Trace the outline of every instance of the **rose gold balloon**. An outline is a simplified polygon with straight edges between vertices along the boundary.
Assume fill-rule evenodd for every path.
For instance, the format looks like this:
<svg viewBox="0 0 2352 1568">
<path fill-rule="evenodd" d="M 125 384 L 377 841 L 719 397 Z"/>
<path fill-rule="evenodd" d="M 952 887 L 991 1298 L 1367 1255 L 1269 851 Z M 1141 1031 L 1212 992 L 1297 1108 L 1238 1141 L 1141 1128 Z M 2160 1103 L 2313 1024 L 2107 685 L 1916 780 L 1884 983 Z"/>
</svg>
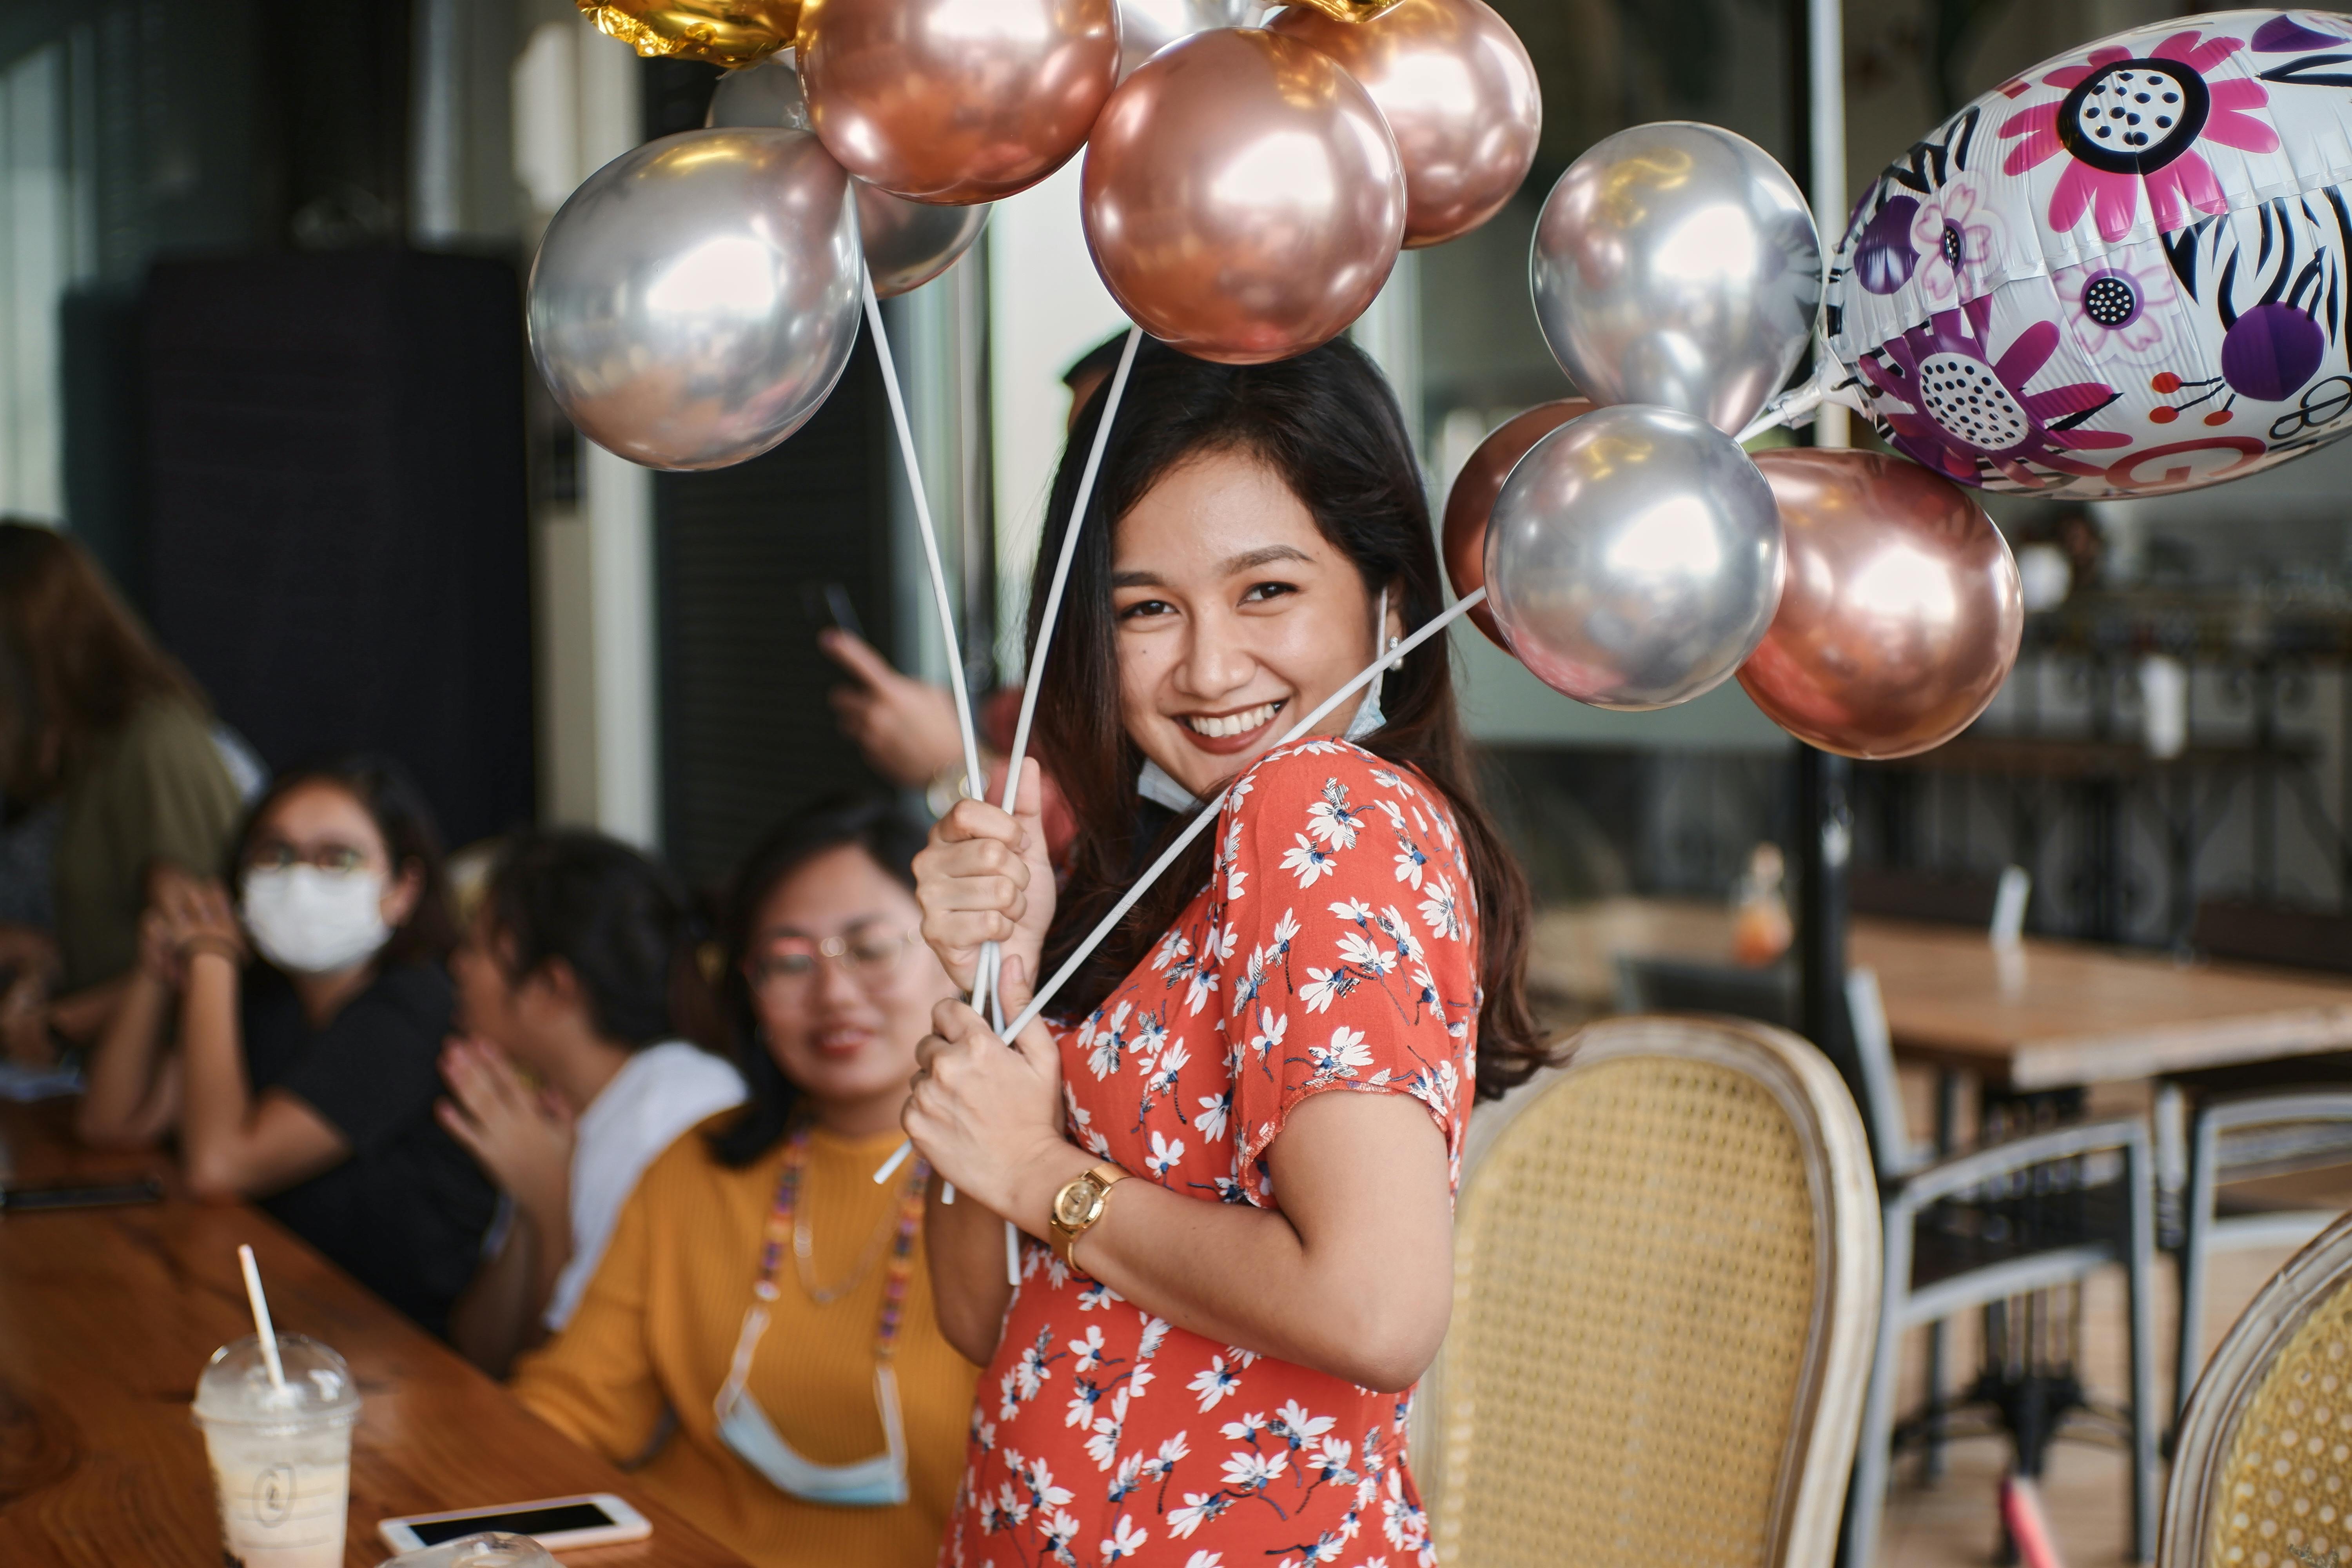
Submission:
<svg viewBox="0 0 2352 1568">
<path fill-rule="evenodd" d="M 1434 245 L 1482 225 L 1515 193 L 1529 170 L 1542 122 L 1538 79 L 1528 51 L 1509 26 L 1482 0 L 1402 0 L 1368 21 L 1339 21 L 1321 11 L 1294 5 L 1267 24 L 1271 30 L 1306 41 L 1337 60 L 1372 96 L 1396 138 L 1407 191 L 1406 248 Z"/>
<path fill-rule="evenodd" d="M 1442 552 L 1448 577 L 1457 596 L 1465 596 L 1485 585 L 1486 535 L 1491 509 L 1512 468 L 1544 435 L 1596 407 L 1589 399 L 1570 398 L 1541 404 L 1513 417 L 1485 437 L 1454 479 L 1444 505 L 1442 531 Z M 1467 613 L 1496 647 L 1511 651 L 1486 604 L 1480 604 Z"/>
<path fill-rule="evenodd" d="M 1089 247 L 1104 283 L 1129 316 L 1155 336 L 1194 356 L 1232 363 L 1265 363 L 1312 349 L 1344 331 L 1371 301 L 1391 272 L 1402 237 L 1405 194 L 1394 141 L 1371 98 L 1336 61 L 1304 42 L 1261 29 L 1221 28 L 1201 32 L 1158 53 L 1120 84 L 1094 129 L 1084 166 L 1082 209 Z"/>
<path fill-rule="evenodd" d="M 1083 145 L 1118 76 L 1119 47 L 1113 0 L 808 0 L 802 12 L 796 48 L 814 126 L 828 151 L 856 176 L 890 194 L 922 202 L 961 205 L 1008 196 L 1048 176 Z"/>
<path fill-rule="evenodd" d="M 1785 530 L 1788 573 L 1779 611 L 1763 642 L 1739 672 L 1739 681 L 1760 709 L 1797 737 L 1819 748 L 1859 758 L 1899 758 L 1935 748 L 1957 734 L 1983 712 L 2015 662 L 2024 613 L 2019 574 L 2006 542 L 1969 493 L 1913 462 L 1880 453 L 1784 447 L 1753 454 L 1779 504 Z"/>
</svg>

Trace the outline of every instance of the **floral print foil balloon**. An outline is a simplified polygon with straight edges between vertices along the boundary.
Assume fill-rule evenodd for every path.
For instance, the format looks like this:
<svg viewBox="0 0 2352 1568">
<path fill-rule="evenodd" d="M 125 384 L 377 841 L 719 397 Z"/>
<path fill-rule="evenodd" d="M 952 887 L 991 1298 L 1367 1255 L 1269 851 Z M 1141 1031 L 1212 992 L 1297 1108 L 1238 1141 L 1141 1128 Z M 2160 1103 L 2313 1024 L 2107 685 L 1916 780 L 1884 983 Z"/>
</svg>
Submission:
<svg viewBox="0 0 2352 1568">
<path fill-rule="evenodd" d="M 1883 434 L 1904 453 L 1966 485 L 2096 499 L 2167 493 L 2245 477 L 2352 431 L 2352 16 L 2315 12 L 2240 11 L 2198 16 L 2123 33 L 2044 64 L 1978 99 L 1886 170 L 1856 204 L 1830 275 L 1824 335 Z"/>
</svg>

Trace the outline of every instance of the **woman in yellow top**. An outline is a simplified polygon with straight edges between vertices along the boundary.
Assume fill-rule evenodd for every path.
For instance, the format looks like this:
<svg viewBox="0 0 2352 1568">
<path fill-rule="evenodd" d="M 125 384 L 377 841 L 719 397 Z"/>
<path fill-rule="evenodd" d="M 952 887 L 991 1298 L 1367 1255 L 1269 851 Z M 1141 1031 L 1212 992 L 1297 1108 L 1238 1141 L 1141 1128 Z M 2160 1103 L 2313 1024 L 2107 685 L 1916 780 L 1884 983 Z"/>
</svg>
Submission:
<svg viewBox="0 0 2352 1568">
<path fill-rule="evenodd" d="M 619 1464 L 645 1459 L 637 1478 L 708 1532 L 763 1568 L 934 1563 L 962 1466 L 976 1372 L 940 1336 L 919 1237 L 924 1174 L 877 1185 L 871 1175 L 899 1142 L 898 1116 L 933 1005 L 958 994 L 919 931 L 910 862 L 924 837 L 883 804 L 837 803 L 792 819 L 754 853 L 737 879 L 727 914 L 727 996 L 744 1037 L 749 1101 L 683 1137 L 650 1165 L 621 1214 L 607 1251 L 574 1317 L 554 1343 L 520 1364 L 515 1392 L 547 1421 Z"/>
</svg>

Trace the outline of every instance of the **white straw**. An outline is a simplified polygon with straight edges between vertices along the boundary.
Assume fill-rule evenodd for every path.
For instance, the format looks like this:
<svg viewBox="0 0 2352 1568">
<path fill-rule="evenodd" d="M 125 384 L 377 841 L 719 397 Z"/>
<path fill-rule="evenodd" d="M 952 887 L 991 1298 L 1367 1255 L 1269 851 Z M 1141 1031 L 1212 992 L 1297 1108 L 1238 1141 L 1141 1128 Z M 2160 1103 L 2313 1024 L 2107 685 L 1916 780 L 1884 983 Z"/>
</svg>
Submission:
<svg viewBox="0 0 2352 1568">
<path fill-rule="evenodd" d="M 286 1382 L 275 1331 L 253 1251 L 249 1245 L 239 1244 L 238 1254 L 243 1278 L 258 1341 L 273 1386 L 281 1393 L 286 1389 Z"/>
<path fill-rule="evenodd" d="M 1104 410 L 1096 428 L 1067 521 L 1042 616 L 1037 644 L 1032 650 L 1010 754 L 1002 805 L 1006 813 L 1013 811 L 1043 675 L 1077 543 L 1107 447 L 1142 336 L 1140 326 L 1131 326 L 1109 385 Z M 982 986 L 1000 990 L 1001 948 L 993 942 L 985 944 L 982 955 Z M 1001 1030 L 1001 1015 L 994 1020 Z"/>
<path fill-rule="evenodd" d="M 1000 1037 L 1010 1043 L 1041 1015 L 1045 1006 L 1139 900 L 1200 834 L 1217 819 L 1226 795 L 1222 791 L 1216 801 L 1202 807 L 1081 943 Z M 1423 625 L 1391 649 L 1379 653 L 1377 658 L 1297 722 L 1271 750 L 1291 743 L 1307 733 L 1343 700 L 1365 688 L 1381 673 L 1487 598 L 1482 586 Z M 883 1181 L 905 1160 L 911 1145 L 901 1144 L 877 1175 L 877 1183 Z"/>
<path fill-rule="evenodd" d="M 868 272 L 862 275 L 864 305 L 884 375 L 885 389 L 912 496 L 948 660 L 950 688 L 955 704 L 970 790 L 982 791 L 985 779 L 980 766 L 976 731 L 962 665 L 962 649 L 956 629 L 950 595 L 908 420 L 877 298 Z"/>
</svg>

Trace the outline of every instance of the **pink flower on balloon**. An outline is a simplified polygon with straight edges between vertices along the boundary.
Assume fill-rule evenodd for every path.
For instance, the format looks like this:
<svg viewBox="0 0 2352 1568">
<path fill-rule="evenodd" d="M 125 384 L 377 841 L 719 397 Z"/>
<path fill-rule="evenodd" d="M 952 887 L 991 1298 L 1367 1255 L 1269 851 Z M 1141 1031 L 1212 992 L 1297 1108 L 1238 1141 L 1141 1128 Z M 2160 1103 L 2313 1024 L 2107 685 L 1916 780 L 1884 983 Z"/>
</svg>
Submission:
<svg viewBox="0 0 2352 1568">
<path fill-rule="evenodd" d="M 2054 269 L 2051 280 L 2066 310 L 2076 342 L 2094 361 L 2138 363 L 2163 357 L 2166 347 L 2165 320 L 2180 297 L 2169 265 L 2157 243 L 2144 242 L 2107 254 L 2093 263 Z"/>
<path fill-rule="evenodd" d="M 2090 212 L 2104 241 L 2123 239 L 2138 221 L 2140 193 L 2145 188 L 2158 232 L 2168 234 L 2187 226 L 2193 212 L 2218 216 L 2228 209 L 2227 197 L 2198 146 L 2207 142 L 2251 153 L 2273 153 L 2281 144 L 2274 128 L 2248 111 L 2269 105 L 2264 85 L 2244 77 L 2209 81 L 2208 74 L 2244 45 L 2236 37 L 2204 38 L 2193 28 L 2168 37 L 2143 58 L 2114 46 L 2092 51 L 2084 63 L 2062 67 L 2042 76 L 2042 85 L 2065 89 L 2063 99 L 2028 106 L 2000 125 L 2002 138 L 2020 138 L 2002 167 L 2014 177 L 2062 154 L 2070 161 L 2052 194 L 2047 219 L 2053 231 L 2068 232 Z"/>
<path fill-rule="evenodd" d="M 2026 465 L 2079 476 L 2097 475 L 2102 469 L 2068 455 L 2069 451 L 2128 447 L 2132 438 L 2125 433 L 2083 429 L 2080 425 L 2116 398 L 2115 387 L 2084 381 L 2030 392 L 2028 384 L 2048 366 L 2063 338 L 2056 321 L 2034 321 L 1995 355 L 1989 336 L 1991 302 L 1988 298 L 1941 312 L 1862 358 L 1859 369 L 1876 395 L 1877 413 L 1895 446 L 1916 460 L 1967 484 L 1982 484 L 1984 464 L 2026 489 L 2040 488 L 2045 480 Z"/>
<path fill-rule="evenodd" d="M 1942 305 L 1987 292 L 2007 236 L 2000 214 L 1971 182 L 1957 178 L 1921 203 L 1910 225 L 1910 240 L 1920 259 L 1912 279 L 1932 303 Z"/>
</svg>

